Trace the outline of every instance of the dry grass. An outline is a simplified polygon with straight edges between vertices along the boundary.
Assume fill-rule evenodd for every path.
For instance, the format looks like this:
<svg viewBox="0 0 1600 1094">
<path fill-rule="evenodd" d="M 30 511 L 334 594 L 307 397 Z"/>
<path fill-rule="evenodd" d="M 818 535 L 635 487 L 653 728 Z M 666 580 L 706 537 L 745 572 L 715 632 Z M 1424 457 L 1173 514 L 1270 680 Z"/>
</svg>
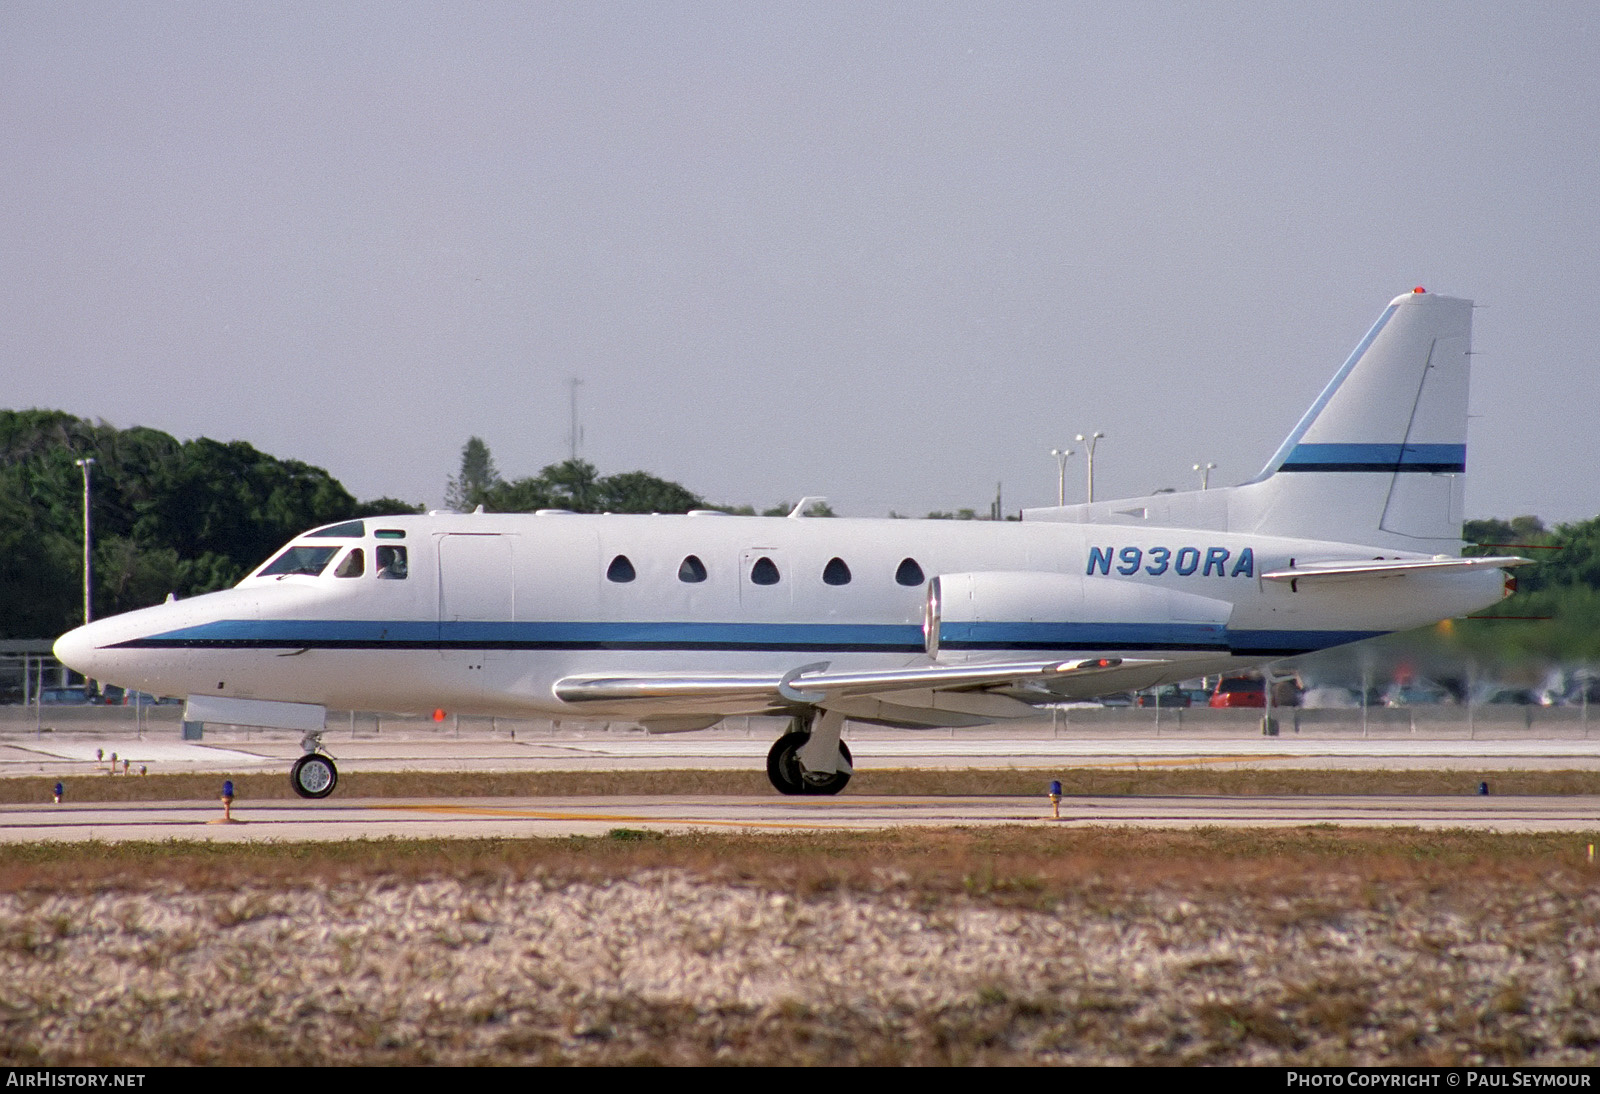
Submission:
<svg viewBox="0 0 1600 1094">
<path fill-rule="evenodd" d="M 1124 796 L 1463 795 L 1476 793 L 1481 780 L 1489 782 L 1492 793 L 1508 795 L 1600 795 L 1600 771 L 1502 771 L 1498 772 L 1268 769 L 1225 770 L 1160 768 L 1138 771 L 1063 767 L 1056 770 L 981 770 L 863 769 L 851 780 L 845 794 L 943 796 L 1031 796 L 1044 794 L 1050 780 L 1059 778 L 1069 796 Z M 525 772 L 342 772 L 336 795 L 341 798 L 522 797 L 651 795 L 774 795 L 762 770 L 683 770 L 651 771 Z M 235 774 L 224 772 L 131 776 L 92 774 L 63 779 L 69 801 L 166 801 L 215 799 L 225 779 L 231 779 L 242 801 L 293 798 L 286 772 Z M 0 804 L 49 801 L 56 778 L 30 776 L 0 779 Z"/>
<path fill-rule="evenodd" d="M 1350 828 L 1242 829 L 1039 828 L 1022 826 L 791 834 L 686 833 L 670 835 L 620 828 L 603 837 L 452 840 L 399 839 L 294 843 L 134 842 L 0 845 L 0 892 L 94 892 L 109 889 L 228 888 L 248 885 L 315 886 L 368 878 L 411 883 L 433 878 L 478 879 L 552 877 L 592 880 L 663 869 L 805 893 L 841 890 L 882 891 L 888 869 L 896 888 L 935 898 L 955 896 L 998 904 L 1049 905 L 1068 892 L 1133 892 L 1153 886 L 1179 885 L 1206 892 L 1231 890 L 1317 892 L 1320 878 L 1358 876 L 1373 887 L 1401 883 L 1469 895 L 1483 883 L 1549 884 L 1553 877 L 1584 888 L 1600 881 L 1600 870 L 1587 864 L 1586 845 L 1600 840 L 1596 833 L 1516 834 Z"/>
</svg>

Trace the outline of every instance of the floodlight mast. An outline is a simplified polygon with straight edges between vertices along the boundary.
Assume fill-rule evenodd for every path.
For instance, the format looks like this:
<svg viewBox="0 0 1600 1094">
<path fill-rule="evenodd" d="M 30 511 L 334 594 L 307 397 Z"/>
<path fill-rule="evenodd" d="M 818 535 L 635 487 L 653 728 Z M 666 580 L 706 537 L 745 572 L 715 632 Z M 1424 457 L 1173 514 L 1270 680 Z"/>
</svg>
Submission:
<svg viewBox="0 0 1600 1094">
<path fill-rule="evenodd" d="M 1080 434 L 1075 437 L 1076 442 L 1087 444 L 1087 501 L 1092 503 L 1094 499 L 1094 458 L 1097 441 L 1104 438 L 1105 434 L 1100 431 L 1096 431 L 1089 435 Z"/>
<path fill-rule="evenodd" d="M 1056 458 L 1058 463 L 1058 506 L 1064 506 L 1065 463 L 1067 459 L 1075 453 L 1073 449 L 1052 449 L 1050 454 Z"/>
</svg>

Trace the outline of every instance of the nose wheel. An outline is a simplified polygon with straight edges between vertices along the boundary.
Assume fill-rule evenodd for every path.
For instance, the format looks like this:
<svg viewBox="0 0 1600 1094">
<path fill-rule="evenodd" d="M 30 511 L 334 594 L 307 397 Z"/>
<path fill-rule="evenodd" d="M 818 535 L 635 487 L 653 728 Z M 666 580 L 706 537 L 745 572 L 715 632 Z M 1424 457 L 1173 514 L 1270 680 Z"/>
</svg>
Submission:
<svg viewBox="0 0 1600 1094">
<path fill-rule="evenodd" d="M 338 772 L 332 758 L 323 753 L 308 753 L 294 763 L 290 775 L 292 788 L 301 797 L 309 799 L 324 799 L 334 791 L 338 781 Z"/>
</svg>

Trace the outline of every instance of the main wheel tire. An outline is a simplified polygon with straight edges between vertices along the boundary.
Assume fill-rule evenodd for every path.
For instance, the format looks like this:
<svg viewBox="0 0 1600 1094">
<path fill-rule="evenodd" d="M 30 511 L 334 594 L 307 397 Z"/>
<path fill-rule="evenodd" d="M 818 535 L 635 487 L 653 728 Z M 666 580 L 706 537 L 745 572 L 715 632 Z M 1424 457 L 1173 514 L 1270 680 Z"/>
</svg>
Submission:
<svg viewBox="0 0 1600 1094">
<path fill-rule="evenodd" d="M 319 799 L 328 797 L 337 786 L 338 778 L 337 768 L 331 758 L 318 752 L 302 756 L 291 768 L 291 786 L 300 797 L 311 799 Z"/>
<path fill-rule="evenodd" d="M 792 796 L 806 794 L 802 771 L 797 755 L 798 750 L 809 737 L 804 733 L 790 733 L 779 738 L 769 751 L 767 762 L 767 773 L 771 784 L 782 794 Z"/>
<path fill-rule="evenodd" d="M 802 793 L 812 796 L 830 796 L 839 794 L 850 780 L 852 772 L 848 769 L 831 773 L 806 773 L 802 776 L 805 787 Z M 839 745 L 840 755 L 847 767 L 853 766 L 853 759 L 847 745 L 842 740 Z"/>
<path fill-rule="evenodd" d="M 852 772 L 806 773 L 798 757 L 798 752 L 808 739 L 809 734 L 791 733 L 779 738 L 769 752 L 767 766 L 768 779 L 781 794 L 793 796 L 828 796 L 838 794 L 850 780 Z M 848 746 L 841 741 L 839 747 L 841 756 L 848 767 L 854 762 Z"/>
</svg>

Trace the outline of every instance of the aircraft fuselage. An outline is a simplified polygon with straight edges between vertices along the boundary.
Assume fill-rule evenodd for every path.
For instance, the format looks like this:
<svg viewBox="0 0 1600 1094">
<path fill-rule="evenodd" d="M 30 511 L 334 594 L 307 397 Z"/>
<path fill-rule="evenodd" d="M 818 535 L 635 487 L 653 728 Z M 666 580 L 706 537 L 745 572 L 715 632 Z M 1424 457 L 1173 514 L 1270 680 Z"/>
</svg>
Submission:
<svg viewBox="0 0 1600 1094">
<path fill-rule="evenodd" d="M 1149 666 L 1118 678 L 1116 689 L 1187 679 L 1409 628 L 1475 610 L 1500 599 L 1504 577 L 1498 570 L 1416 575 L 1349 585 L 1293 588 L 1264 574 L 1329 559 L 1427 557 L 1381 548 L 1221 532 L 1095 524 L 690 516 L 436 514 L 367 519 L 293 540 L 316 573 L 272 572 L 276 559 L 232 589 L 128 613 L 73 631 L 58 646 L 62 659 L 102 680 L 154 693 L 287 701 L 347 709 L 487 715 L 639 717 L 640 703 L 570 702 L 557 696 L 556 682 L 579 675 L 651 677 L 713 662 L 729 674 L 777 674 L 824 660 L 837 672 L 1044 658 L 1112 657 Z M 650 708 L 662 716 L 772 712 L 771 697 L 742 700 L 723 695 L 703 700 L 679 696 Z M 403 547 L 404 577 L 379 572 L 379 553 Z M 1102 681 L 1055 685 L 1062 698 L 1108 690 Z M 937 577 L 940 602 L 930 615 L 930 581 Z"/>
</svg>

